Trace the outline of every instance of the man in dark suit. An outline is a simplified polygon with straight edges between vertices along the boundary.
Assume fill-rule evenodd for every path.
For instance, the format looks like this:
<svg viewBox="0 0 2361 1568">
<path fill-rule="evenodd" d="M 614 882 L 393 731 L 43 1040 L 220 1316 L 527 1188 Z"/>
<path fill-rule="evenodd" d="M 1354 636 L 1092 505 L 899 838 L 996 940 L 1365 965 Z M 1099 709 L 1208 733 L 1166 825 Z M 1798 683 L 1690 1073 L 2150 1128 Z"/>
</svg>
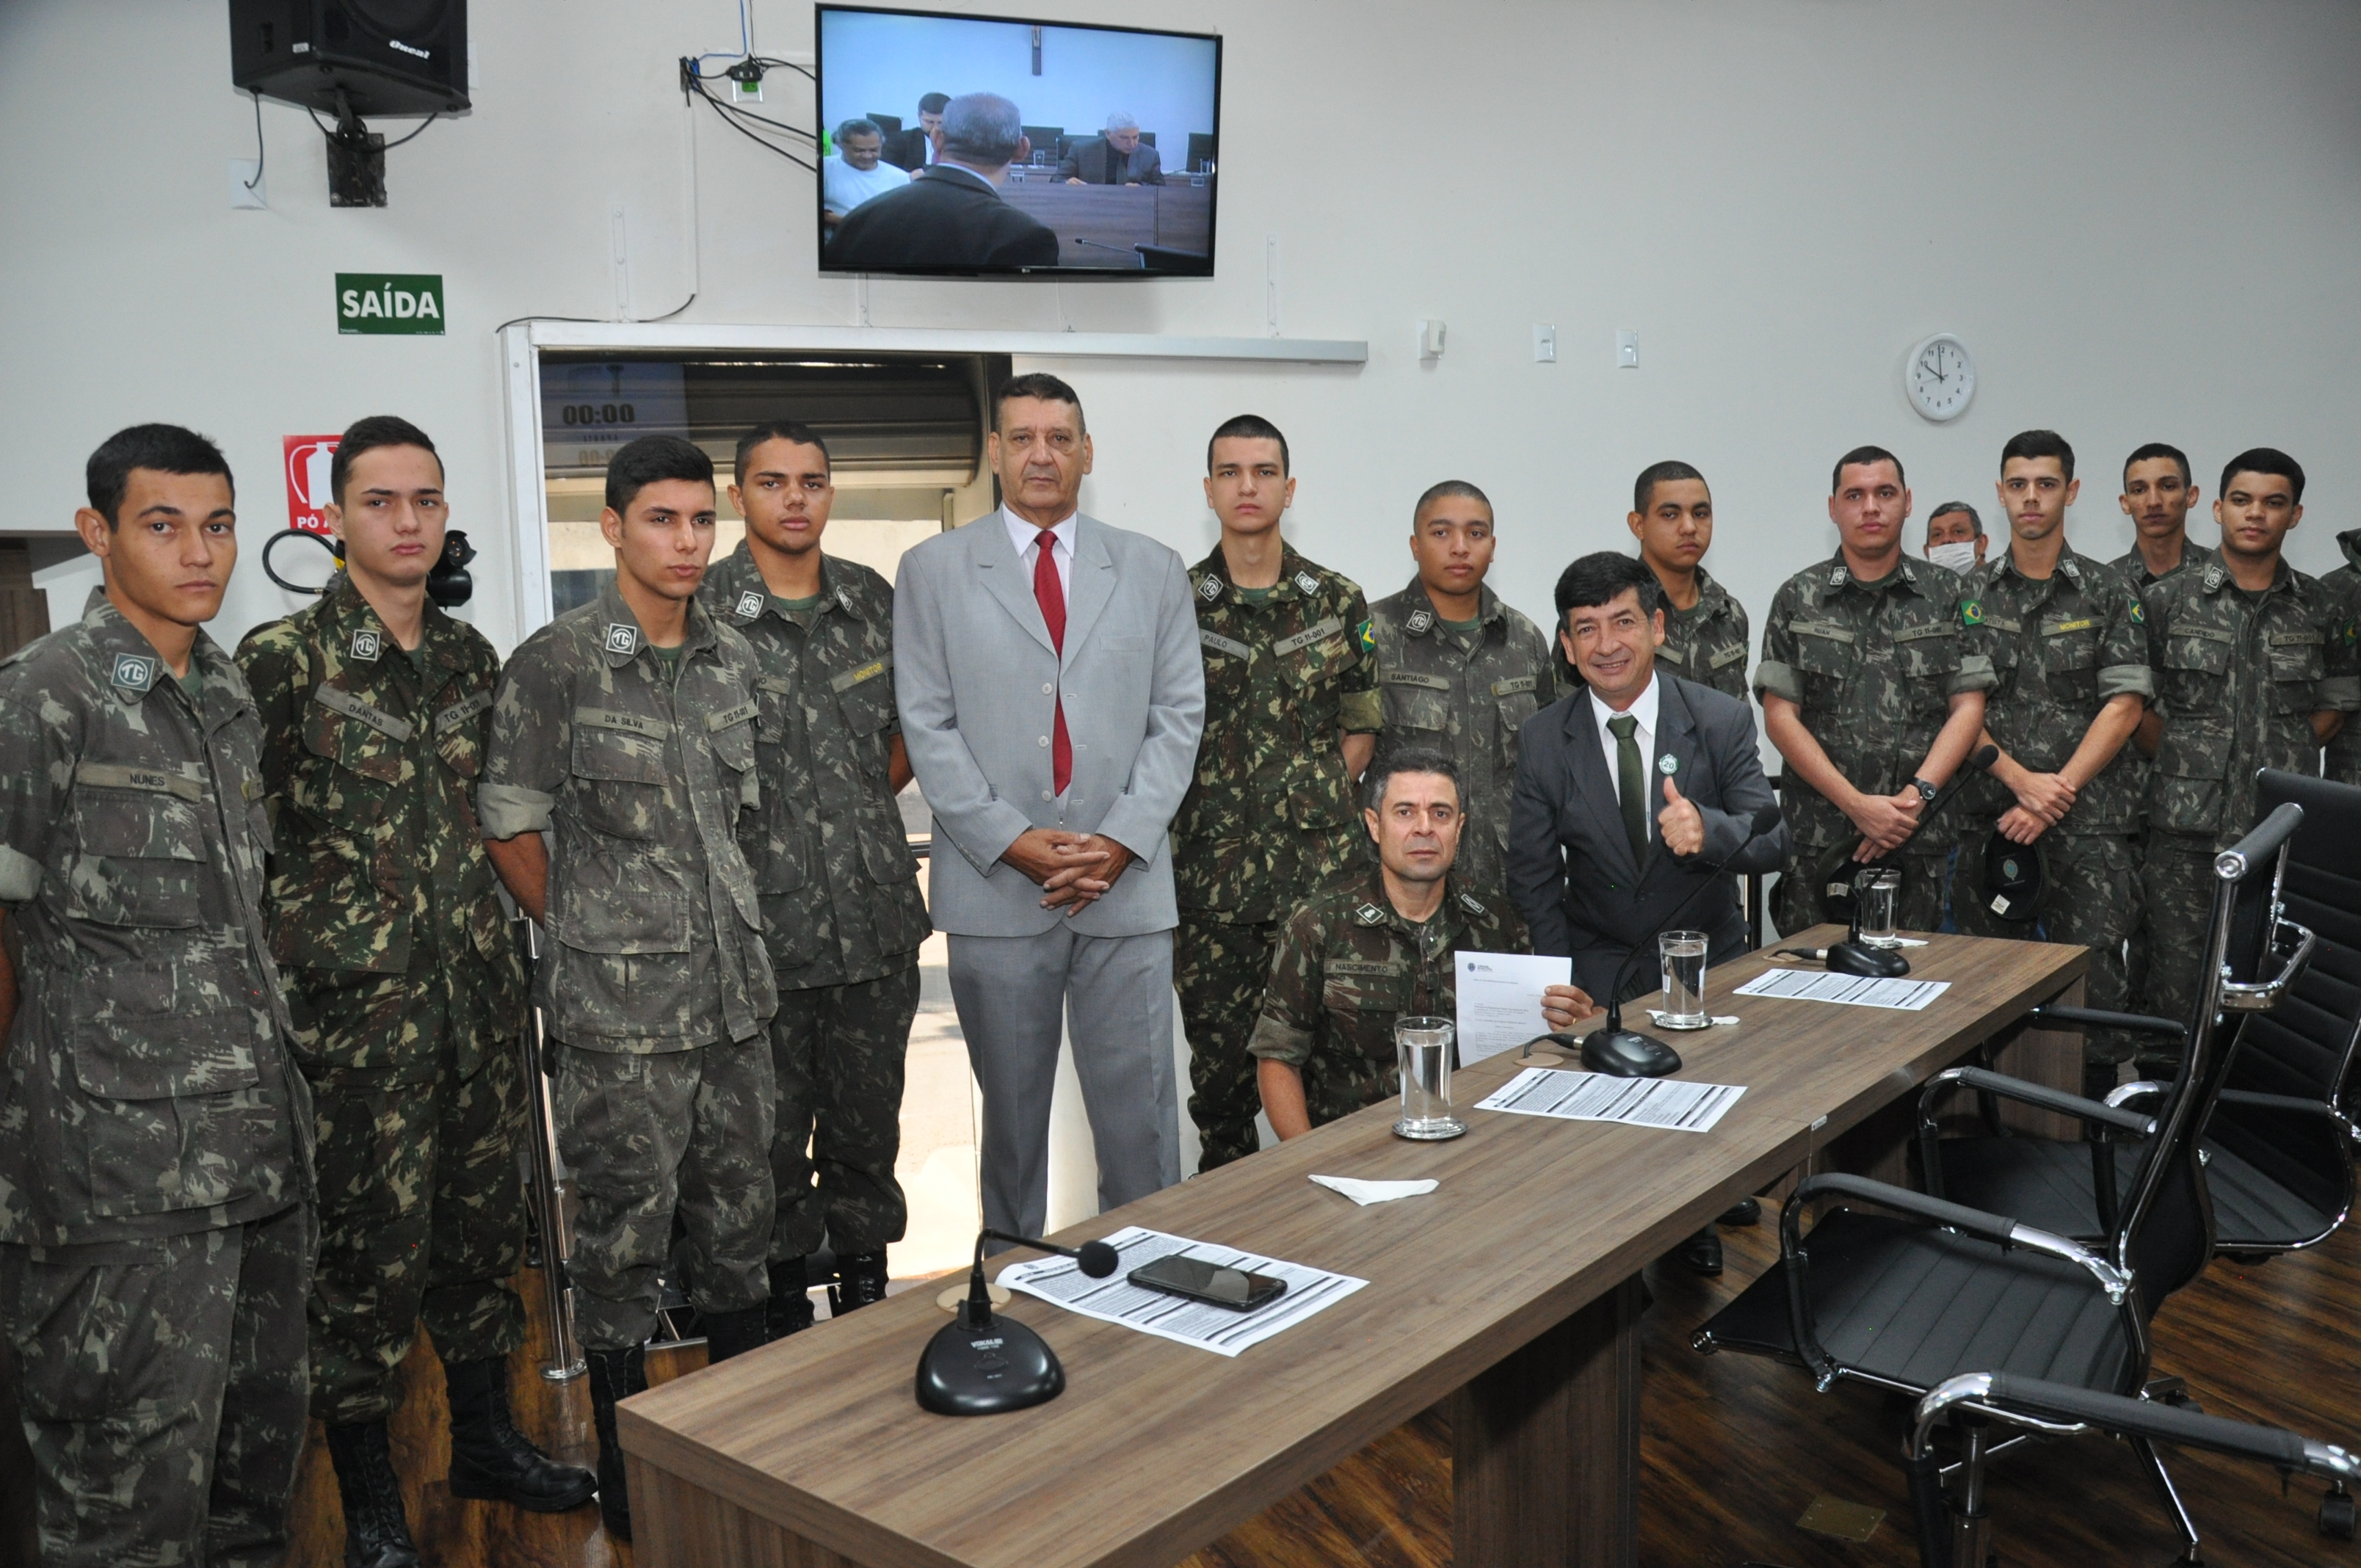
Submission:
<svg viewBox="0 0 2361 1568">
<path fill-rule="evenodd" d="M 1070 184 L 1097 184 L 1160 185 L 1163 181 L 1159 153 L 1154 146 L 1144 142 L 1136 120 L 1126 113 L 1110 115 L 1101 137 L 1076 145 L 1060 162 L 1055 175 Z"/>
<path fill-rule="evenodd" d="M 940 161 L 913 178 L 907 186 L 860 204 L 839 224 L 828 252 L 836 266 L 888 272 L 910 267 L 969 268 L 1054 267 L 1059 260 L 1060 242 L 1051 229 L 1003 200 L 999 190 L 1009 164 L 1029 157 L 1030 142 L 1022 133 L 1020 110 L 1014 103 L 994 93 L 972 93 L 950 100 L 936 135 Z"/>
<path fill-rule="evenodd" d="M 1752 711 L 1735 697 L 1657 669 L 1654 652 L 1666 637 L 1656 579 L 1644 562 L 1610 552 L 1579 558 L 1560 576 L 1555 594 L 1560 647 L 1587 687 L 1544 708 L 1522 724 L 1507 858 L 1508 892 L 1528 924 L 1536 954 L 1572 956 L 1574 984 L 1604 1004 L 1626 959 L 1669 924 L 1708 933 L 1710 964 L 1737 955 L 1746 935 L 1732 873 L 1775 871 L 1787 852 L 1784 822 L 1739 852 L 1712 892 L 1699 893 L 1699 877 L 1744 842 L 1756 812 L 1774 799 L 1761 766 Z M 1678 1248 L 1679 1261 L 1699 1274 L 1719 1273 L 1721 1245 L 1710 1227 Z M 1660 971 L 1644 963 L 1624 998 L 1653 986 Z M 1752 1199 L 1724 1217 L 1725 1223 L 1751 1223 L 1756 1212 Z"/>
<path fill-rule="evenodd" d="M 884 139 L 884 160 L 913 173 L 940 161 L 935 147 L 935 134 L 941 126 L 950 99 L 948 94 L 938 92 L 926 93 L 918 102 L 917 122 Z"/>
</svg>

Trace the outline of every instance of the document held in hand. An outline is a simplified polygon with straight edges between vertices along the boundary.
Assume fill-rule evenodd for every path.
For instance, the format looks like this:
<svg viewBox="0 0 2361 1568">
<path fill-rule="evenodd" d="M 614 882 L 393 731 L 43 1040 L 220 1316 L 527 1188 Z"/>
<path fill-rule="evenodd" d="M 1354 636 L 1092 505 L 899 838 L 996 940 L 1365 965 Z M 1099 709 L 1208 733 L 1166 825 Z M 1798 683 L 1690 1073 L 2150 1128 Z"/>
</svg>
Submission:
<svg viewBox="0 0 2361 1568">
<path fill-rule="evenodd" d="M 1457 1045 L 1462 1068 L 1521 1045 L 1551 1029 L 1542 1012 L 1542 998 L 1547 986 L 1572 984 L 1571 958 L 1464 951 L 1455 953 Z"/>
</svg>

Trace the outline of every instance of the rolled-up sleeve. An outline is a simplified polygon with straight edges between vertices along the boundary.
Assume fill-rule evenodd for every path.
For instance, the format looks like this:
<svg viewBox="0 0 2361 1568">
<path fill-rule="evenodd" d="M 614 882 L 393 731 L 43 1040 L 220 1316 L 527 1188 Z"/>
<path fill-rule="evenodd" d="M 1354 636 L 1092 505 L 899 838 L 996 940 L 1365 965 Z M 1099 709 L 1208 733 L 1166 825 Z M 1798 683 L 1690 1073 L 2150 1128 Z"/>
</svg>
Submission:
<svg viewBox="0 0 2361 1568">
<path fill-rule="evenodd" d="M 1790 663 L 1765 657 L 1757 666 L 1752 685 L 1758 699 L 1764 695 L 1774 695 L 1800 707 L 1806 698 L 1799 674 Z"/>
<path fill-rule="evenodd" d="M 555 665 L 559 645 L 545 632 L 519 649 L 503 672 L 495 700 L 485 770 L 476 795 L 484 838 L 501 841 L 550 827 L 555 799 L 568 773 L 572 708 L 571 684 Z"/>
<path fill-rule="evenodd" d="M 52 827 L 62 807 L 55 781 L 71 776 L 71 768 L 49 726 L 41 721 L 42 703 L 27 687 L 22 666 L 0 674 L 0 905 L 21 906 L 38 894 Z"/>
<path fill-rule="evenodd" d="M 1318 925 L 1310 909 L 1300 909 L 1284 928 L 1275 951 L 1273 966 L 1260 1015 L 1247 1045 L 1251 1055 L 1301 1068 L 1311 1054 L 1323 981 Z"/>
</svg>

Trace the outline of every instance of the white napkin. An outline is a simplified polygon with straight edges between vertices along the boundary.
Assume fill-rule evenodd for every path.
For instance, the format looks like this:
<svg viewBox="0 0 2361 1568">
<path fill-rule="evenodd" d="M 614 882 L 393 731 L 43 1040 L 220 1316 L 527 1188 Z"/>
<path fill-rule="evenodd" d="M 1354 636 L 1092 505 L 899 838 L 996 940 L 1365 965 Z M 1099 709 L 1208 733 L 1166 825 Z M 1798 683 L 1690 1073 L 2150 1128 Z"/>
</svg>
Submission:
<svg viewBox="0 0 2361 1568">
<path fill-rule="evenodd" d="M 1714 1015 L 1709 1019 L 1712 1025 L 1730 1025 L 1739 1024 L 1741 1020 L 1738 1015 Z M 1664 1011 L 1651 1008 L 1647 1010 L 1651 1018 L 1662 1027 L 1667 1015 Z"/>
<path fill-rule="evenodd" d="M 1308 1178 L 1313 1182 L 1346 1196 L 1359 1205 L 1364 1206 L 1429 1193 L 1436 1190 L 1438 1182 L 1433 1179 L 1408 1180 L 1373 1180 L 1315 1174 Z"/>
</svg>

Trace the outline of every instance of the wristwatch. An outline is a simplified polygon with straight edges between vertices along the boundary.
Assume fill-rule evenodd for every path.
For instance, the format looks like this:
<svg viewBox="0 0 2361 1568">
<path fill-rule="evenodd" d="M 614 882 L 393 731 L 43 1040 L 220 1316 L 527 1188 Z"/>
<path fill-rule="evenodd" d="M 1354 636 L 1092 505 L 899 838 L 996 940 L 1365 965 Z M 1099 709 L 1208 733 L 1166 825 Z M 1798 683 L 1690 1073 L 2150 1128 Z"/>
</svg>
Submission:
<svg viewBox="0 0 2361 1568">
<path fill-rule="evenodd" d="M 1914 777 L 1911 783 L 1919 794 L 1923 804 L 1931 804 L 1938 793 L 1938 787 L 1922 777 Z"/>
</svg>

